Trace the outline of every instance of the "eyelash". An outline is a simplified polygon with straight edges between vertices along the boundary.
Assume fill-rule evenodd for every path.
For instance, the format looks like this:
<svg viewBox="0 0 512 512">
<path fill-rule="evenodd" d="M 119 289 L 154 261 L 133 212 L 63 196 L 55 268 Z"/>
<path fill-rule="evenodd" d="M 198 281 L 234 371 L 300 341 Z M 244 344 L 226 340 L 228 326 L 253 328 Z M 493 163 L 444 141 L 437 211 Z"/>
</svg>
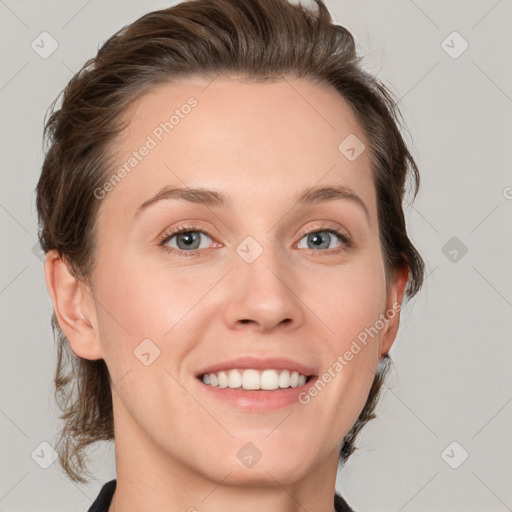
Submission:
<svg viewBox="0 0 512 512">
<path fill-rule="evenodd" d="M 191 231 L 201 233 L 211 238 L 212 238 L 209 234 L 193 225 L 181 225 L 181 226 L 162 235 L 159 240 L 159 246 L 165 251 L 180 256 L 195 256 L 205 249 L 198 249 L 189 251 L 185 251 L 169 247 L 165 244 L 176 235 L 189 232 Z M 323 256 L 332 256 L 333 254 L 337 254 L 353 245 L 349 236 L 334 225 L 326 224 L 301 232 L 300 239 L 309 234 L 319 232 L 327 232 L 332 233 L 338 236 L 342 243 L 340 247 L 331 250 L 315 251 L 320 253 Z"/>
</svg>

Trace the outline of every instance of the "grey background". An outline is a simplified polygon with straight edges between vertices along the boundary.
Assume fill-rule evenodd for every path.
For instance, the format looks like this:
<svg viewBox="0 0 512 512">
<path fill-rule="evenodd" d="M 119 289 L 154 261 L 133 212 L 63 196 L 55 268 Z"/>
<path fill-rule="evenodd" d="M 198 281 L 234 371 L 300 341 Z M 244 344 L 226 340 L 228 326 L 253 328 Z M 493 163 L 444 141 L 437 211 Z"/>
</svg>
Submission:
<svg viewBox="0 0 512 512">
<path fill-rule="evenodd" d="M 428 277 L 420 295 L 404 306 L 398 339 L 390 352 L 395 366 L 379 407 L 379 417 L 364 429 L 358 440 L 359 448 L 338 476 L 337 487 L 356 511 L 512 511 L 512 440 L 509 432 L 512 417 L 511 326 L 512 315 L 511 252 L 512 177 L 510 172 L 512 131 L 511 0 L 435 1 L 417 0 L 375 1 L 326 0 L 335 20 L 352 31 L 365 57 L 365 67 L 380 76 L 398 94 L 422 176 L 422 191 L 406 213 L 410 234 L 428 263 Z M 1 229 L 0 306 L 2 332 L 0 386 L 0 512 L 87 510 L 104 482 L 116 476 L 113 445 L 99 443 L 91 452 L 91 469 L 97 479 L 86 486 L 70 482 L 55 462 L 44 470 L 35 460 L 43 464 L 51 452 L 42 442 L 52 443 L 59 426 L 53 395 L 55 352 L 50 323 L 52 307 L 44 281 L 42 261 L 35 246 L 37 229 L 34 191 L 43 157 L 41 142 L 44 115 L 51 102 L 78 69 L 113 32 L 147 12 L 173 5 L 168 1 L 75 0 L 29 1 L 0 0 L 1 66 L 0 70 L 1 148 L 0 225 Z M 45 30 L 59 43 L 56 51 L 44 60 L 30 45 Z M 463 41 L 451 35 L 456 30 L 470 46 L 456 59 L 444 51 L 461 52 Z M 470 456 L 455 470 L 447 464 L 460 464 L 465 450 Z"/>
</svg>

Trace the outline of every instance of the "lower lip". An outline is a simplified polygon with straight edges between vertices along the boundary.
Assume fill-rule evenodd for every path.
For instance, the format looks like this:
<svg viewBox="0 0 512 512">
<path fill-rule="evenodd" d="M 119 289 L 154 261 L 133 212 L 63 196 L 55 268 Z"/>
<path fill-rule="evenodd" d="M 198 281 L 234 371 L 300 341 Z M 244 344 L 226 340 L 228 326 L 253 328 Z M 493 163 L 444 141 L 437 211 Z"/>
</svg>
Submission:
<svg viewBox="0 0 512 512">
<path fill-rule="evenodd" d="M 250 411 L 274 410 L 290 406 L 296 403 L 300 403 L 298 399 L 298 395 L 306 390 L 317 381 L 317 377 L 315 376 L 303 385 L 293 388 L 286 388 L 275 390 L 245 390 L 242 388 L 222 388 L 205 384 L 200 379 L 196 379 L 201 387 L 212 396 L 234 407 L 245 410 Z"/>
</svg>

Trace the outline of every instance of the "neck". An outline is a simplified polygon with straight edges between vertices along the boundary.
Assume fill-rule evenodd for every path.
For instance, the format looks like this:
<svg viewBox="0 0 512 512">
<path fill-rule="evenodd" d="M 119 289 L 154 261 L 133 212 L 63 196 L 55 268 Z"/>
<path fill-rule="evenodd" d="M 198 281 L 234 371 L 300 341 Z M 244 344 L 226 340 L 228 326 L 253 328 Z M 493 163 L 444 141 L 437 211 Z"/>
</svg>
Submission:
<svg viewBox="0 0 512 512">
<path fill-rule="evenodd" d="M 180 454 L 173 456 L 151 442 L 127 414 L 114 424 L 123 426 L 115 429 L 117 483 L 109 512 L 133 512 L 143 510 L 155 512 L 196 512 L 204 510 L 211 512 L 238 512 L 242 509 L 246 512 L 259 512 L 263 510 L 272 510 L 276 512 L 302 512 L 307 509 L 319 512 L 333 512 L 335 487 L 339 455 L 334 451 L 305 473 L 294 476 L 295 468 L 266 469 L 261 459 L 256 466 L 249 469 L 236 467 L 223 471 L 207 460 L 199 461 L 185 457 L 180 460 Z"/>
</svg>

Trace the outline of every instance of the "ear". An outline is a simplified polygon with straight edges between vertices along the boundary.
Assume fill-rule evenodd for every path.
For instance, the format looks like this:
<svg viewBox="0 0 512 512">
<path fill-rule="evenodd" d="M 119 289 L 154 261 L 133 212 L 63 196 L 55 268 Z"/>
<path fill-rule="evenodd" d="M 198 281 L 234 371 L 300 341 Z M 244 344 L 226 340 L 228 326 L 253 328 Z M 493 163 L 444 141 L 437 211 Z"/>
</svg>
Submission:
<svg viewBox="0 0 512 512">
<path fill-rule="evenodd" d="M 90 288 L 76 279 L 70 272 L 66 264 L 61 258 L 56 250 L 50 250 L 46 255 L 44 267 L 44 272 L 47 289 L 52 301 L 56 316 L 60 327 L 67 338 L 73 351 L 76 355 L 86 359 L 95 360 L 104 358 L 99 335 L 95 302 Z"/>
<path fill-rule="evenodd" d="M 392 281 L 389 287 L 385 315 L 386 320 L 386 325 L 380 339 L 380 358 L 384 357 L 389 351 L 395 340 L 398 331 L 400 316 L 400 311 L 409 274 L 409 269 L 406 264 L 401 267 L 397 268 L 393 271 Z"/>
</svg>

